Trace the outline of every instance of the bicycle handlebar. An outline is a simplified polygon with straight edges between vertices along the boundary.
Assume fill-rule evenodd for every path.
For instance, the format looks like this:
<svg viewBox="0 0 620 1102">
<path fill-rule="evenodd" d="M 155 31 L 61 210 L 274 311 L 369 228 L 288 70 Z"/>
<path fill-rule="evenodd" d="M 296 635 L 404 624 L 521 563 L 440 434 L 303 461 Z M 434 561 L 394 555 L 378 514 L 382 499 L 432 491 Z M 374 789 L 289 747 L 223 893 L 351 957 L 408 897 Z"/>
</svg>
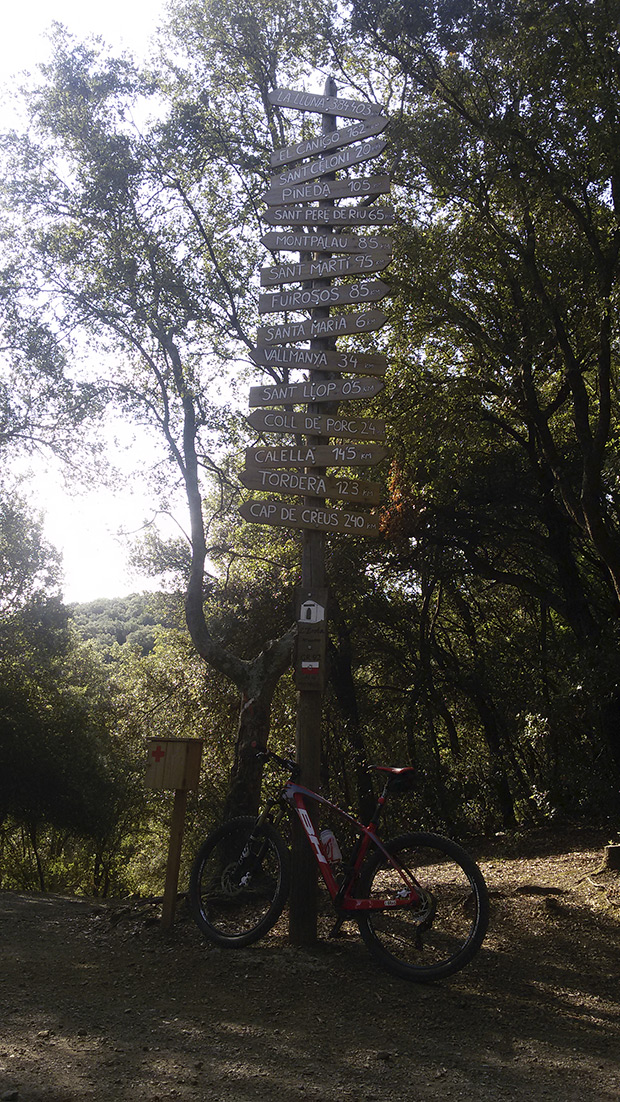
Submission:
<svg viewBox="0 0 620 1102">
<path fill-rule="evenodd" d="M 252 742 L 251 746 L 255 751 L 256 758 L 263 761 L 274 761 L 283 768 L 287 770 L 294 779 L 298 778 L 300 773 L 300 768 L 299 764 L 291 759 L 281 757 L 281 756 L 256 742 Z"/>
</svg>

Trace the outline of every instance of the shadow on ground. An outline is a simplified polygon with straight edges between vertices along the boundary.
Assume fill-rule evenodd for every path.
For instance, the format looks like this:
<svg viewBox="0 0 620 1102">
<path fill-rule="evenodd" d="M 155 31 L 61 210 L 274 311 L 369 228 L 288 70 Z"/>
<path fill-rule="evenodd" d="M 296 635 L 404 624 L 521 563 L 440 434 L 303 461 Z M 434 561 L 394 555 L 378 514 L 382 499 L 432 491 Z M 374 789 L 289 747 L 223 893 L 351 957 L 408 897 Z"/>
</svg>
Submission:
<svg viewBox="0 0 620 1102">
<path fill-rule="evenodd" d="M 209 947 L 183 913 L 171 934 L 164 937 L 145 907 L 108 905 L 72 898 L 0 893 L 0 924 L 3 947 L 3 1023 L 0 1027 L 0 1096 L 27 1102 L 79 1102 L 83 1099 L 158 1102 L 165 1099 L 292 1102 L 304 1096 L 317 1102 L 462 1099 L 496 1102 L 594 1097 L 600 1102 L 616 1102 L 620 1093 L 620 1000 L 616 976 L 620 935 L 618 887 L 599 873 L 602 849 L 581 848 L 567 853 L 536 853 L 521 857 L 493 854 L 482 862 L 491 892 L 493 915 L 489 936 L 476 960 L 452 980 L 431 986 L 414 985 L 382 973 L 353 933 L 342 942 L 322 942 L 310 951 L 288 947 L 284 920 L 271 937 L 248 949 L 229 951 Z"/>
</svg>

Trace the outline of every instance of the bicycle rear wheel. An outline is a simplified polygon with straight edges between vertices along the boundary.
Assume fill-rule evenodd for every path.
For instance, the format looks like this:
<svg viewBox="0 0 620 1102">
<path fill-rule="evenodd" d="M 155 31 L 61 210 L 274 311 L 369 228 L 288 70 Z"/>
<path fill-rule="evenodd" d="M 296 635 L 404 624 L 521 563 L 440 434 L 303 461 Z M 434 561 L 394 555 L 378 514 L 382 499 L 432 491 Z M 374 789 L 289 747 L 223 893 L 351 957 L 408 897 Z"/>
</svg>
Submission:
<svg viewBox="0 0 620 1102">
<path fill-rule="evenodd" d="M 360 932 L 367 948 L 379 963 L 397 976 L 420 983 L 450 976 L 468 963 L 480 947 L 487 929 L 489 909 L 487 890 L 482 874 L 472 858 L 456 843 L 437 835 L 414 832 L 386 842 L 386 849 L 408 873 L 421 892 L 422 901 L 405 907 L 389 907 L 390 902 L 403 897 L 404 882 L 380 850 L 373 853 L 361 873 L 357 897 L 386 901 L 387 908 L 363 913 L 357 916 Z"/>
<path fill-rule="evenodd" d="M 268 821 L 258 827 L 253 817 L 242 817 L 226 822 L 208 837 L 197 854 L 190 877 L 189 896 L 192 915 L 201 932 L 212 941 L 223 946 L 240 947 L 259 939 L 275 924 L 283 909 L 289 891 L 289 865 L 288 852 L 281 836 Z"/>
</svg>

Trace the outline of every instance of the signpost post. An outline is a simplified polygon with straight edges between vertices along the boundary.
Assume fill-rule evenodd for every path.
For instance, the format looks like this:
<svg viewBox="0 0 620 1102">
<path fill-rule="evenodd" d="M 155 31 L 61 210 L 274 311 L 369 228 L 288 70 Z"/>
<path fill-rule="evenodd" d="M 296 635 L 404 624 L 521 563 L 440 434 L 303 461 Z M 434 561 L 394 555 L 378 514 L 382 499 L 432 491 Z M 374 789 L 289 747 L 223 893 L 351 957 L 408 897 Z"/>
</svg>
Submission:
<svg viewBox="0 0 620 1102">
<path fill-rule="evenodd" d="M 301 584 L 298 597 L 295 683 L 297 690 L 296 748 L 302 785 L 319 788 L 322 704 L 326 673 L 328 594 L 325 572 L 325 536 L 329 533 L 366 537 L 379 534 L 379 515 L 371 508 L 379 502 L 380 484 L 337 470 L 377 464 L 385 457 L 385 423 L 372 417 L 341 413 L 340 402 L 369 401 L 382 389 L 387 360 L 382 354 L 337 350 L 337 337 L 379 330 L 387 319 L 379 309 L 345 309 L 380 302 L 390 291 L 380 279 L 333 284 L 333 280 L 383 271 L 392 259 L 390 238 L 375 235 L 374 227 L 389 226 L 395 219 L 394 208 L 373 201 L 390 190 L 389 176 L 350 176 L 349 170 L 380 154 L 387 144 L 380 136 L 388 123 L 379 105 L 339 97 L 332 77 L 327 80 L 324 96 L 280 88 L 268 93 L 272 105 L 322 115 L 321 133 L 274 151 L 270 166 L 277 170 L 264 197 L 267 223 L 280 229 L 264 234 L 262 244 L 277 253 L 298 252 L 298 259 L 284 260 L 261 270 L 261 286 L 276 289 L 259 297 L 260 314 L 287 312 L 287 317 L 259 327 L 252 360 L 274 374 L 282 368 L 282 381 L 250 388 L 250 423 L 259 432 L 294 437 L 296 443 L 264 444 L 246 449 L 246 468 L 240 477 L 244 487 L 290 498 L 253 497 L 238 510 L 246 521 L 301 531 Z M 316 939 L 316 865 L 303 834 L 294 821 L 289 931 L 294 944 L 310 944 Z M 288 372 L 299 368 L 308 372 L 305 382 L 288 382 Z M 338 130 L 337 117 L 355 120 Z M 344 306 L 345 313 L 330 313 L 332 306 Z M 340 199 L 359 201 L 339 206 Z"/>
<path fill-rule="evenodd" d="M 322 709 L 327 645 L 327 602 L 325 564 L 325 528 L 317 522 L 315 527 L 307 526 L 302 532 L 301 590 L 298 617 L 298 642 L 295 661 L 295 681 L 297 692 L 296 752 L 301 772 L 301 783 L 317 791 L 320 784 Z M 293 869 L 289 914 L 289 935 L 293 944 L 312 944 L 317 938 L 317 916 L 316 865 L 300 826 L 297 822 L 293 837 Z M 311 335 L 310 350 L 323 352 L 335 347 L 328 332 Z M 316 614 L 311 629 L 314 633 L 310 640 L 302 625 L 309 623 L 304 611 L 306 607 L 324 609 L 323 614 Z M 312 324 L 328 319 L 331 307 L 320 305 L 311 310 Z M 322 136 L 336 132 L 336 116 L 326 113 L 322 120 Z M 310 433 L 304 438 L 312 449 L 327 445 L 329 439 L 319 434 Z M 314 279 L 313 290 L 329 286 L 331 281 L 328 275 L 319 274 L 308 277 Z M 319 196 L 319 205 L 330 213 L 335 204 L 332 196 Z M 325 87 L 326 96 L 334 96 L 336 89 L 335 82 L 329 77 Z M 302 511 L 316 506 L 317 501 L 309 496 L 303 499 Z M 326 471 L 318 466 L 308 465 L 307 471 L 320 477 Z M 320 407 L 311 402 L 306 408 L 309 415 L 320 413 Z M 318 376 L 310 369 L 309 380 L 313 384 Z"/>
<path fill-rule="evenodd" d="M 173 790 L 175 795 L 171 820 L 169 845 L 162 910 L 161 925 L 164 930 L 169 930 L 174 921 L 180 862 L 188 791 L 198 788 L 202 750 L 202 739 L 181 739 L 164 737 L 150 739 L 148 743 L 148 760 L 145 778 L 146 787 L 157 790 Z"/>
</svg>

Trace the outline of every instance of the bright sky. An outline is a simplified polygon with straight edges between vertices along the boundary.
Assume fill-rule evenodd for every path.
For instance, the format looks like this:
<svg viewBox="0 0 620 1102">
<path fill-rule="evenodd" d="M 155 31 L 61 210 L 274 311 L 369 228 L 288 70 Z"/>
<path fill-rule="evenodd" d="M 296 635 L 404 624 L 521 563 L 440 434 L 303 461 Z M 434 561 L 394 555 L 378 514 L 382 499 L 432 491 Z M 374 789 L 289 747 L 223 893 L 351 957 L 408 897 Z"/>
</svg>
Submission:
<svg viewBox="0 0 620 1102">
<path fill-rule="evenodd" d="M 87 3 L 82 0 L 21 0 L 5 11 L 0 39 L 0 64 L 3 81 L 19 70 L 30 68 L 47 56 L 45 35 L 53 21 L 63 23 L 80 38 L 92 33 L 101 35 L 112 45 L 127 48 L 136 52 L 143 51 L 164 10 L 164 0 L 107 0 L 103 3 Z"/>
<path fill-rule="evenodd" d="M 66 494 L 57 474 L 49 470 L 37 472 L 35 503 L 46 512 L 46 537 L 63 552 L 65 573 L 64 595 L 67 602 L 92 600 L 101 597 L 120 596 L 149 587 L 147 581 L 129 572 L 126 566 L 126 545 L 117 533 L 121 531 L 136 531 L 153 513 L 153 503 L 137 483 L 119 493 L 98 489 L 88 493 Z M 54 20 L 63 23 L 78 37 L 99 33 L 112 46 L 129 49 L 135 54 L 146 53 L 149 38 L 156 28 L 164 9 L 164 0 L 107 0 L 103 3 L 86 3 L 82 0 L 20 0 L 4 13 L 0 38 L 0 85 L 10 88 L 17 72 L 33 69 L 47 57 L 46 31 Z M 0 113 L 0 129 L 11 123 L 9 117 Z"/>
</svg>

